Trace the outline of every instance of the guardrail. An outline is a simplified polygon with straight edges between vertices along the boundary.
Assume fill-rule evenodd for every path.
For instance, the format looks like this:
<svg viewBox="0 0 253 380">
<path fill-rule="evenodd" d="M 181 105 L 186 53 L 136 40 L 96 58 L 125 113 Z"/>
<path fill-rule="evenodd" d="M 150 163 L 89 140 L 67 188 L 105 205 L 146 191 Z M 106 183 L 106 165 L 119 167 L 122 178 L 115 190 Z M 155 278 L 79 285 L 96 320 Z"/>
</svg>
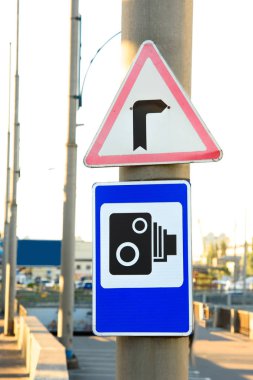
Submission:
<svg viewBox="0 0 253 380">
<path fill-rule="evenodd" d="M 69 378 L 68 374 L 65 350 L 64 346 L 56 339 L 36 317 L 32 316 L 21 316 L 15 318 L 15 334 L 18 339 L 18 344 L 26 363 L 26 368 L 30 375 L 30 380 L 68 380 Z"/>
<path fill-rule="evenodd" d="M 253 338 L 253 331 L 250 331 L 251 329 L 250 323 L 252 318 L 252 323 L 253 321 L 253 313 L 250 313 L 246 311 L 240 310 L 238 310 L 236 314 L 235 322 L 236 330 L 242 334 L 248 336 L 252 335 L 252 340 Z"/>
<path fill-rule="evenodd" d="M 19 304 L 18 307 L 18 312 L 19 316 L 27 316 L 28 314 L 28 313 L 25 307 L 21 304 Z"/>
<path fill-rule="evenodd" d="M 253 303 L 253 291 L 246 291 L 245 293 L 242 291 L 236 290 L 238 291 L 228 291 L 230 292 L 224 291 L 211 290 L 207 291 L 194 291 L 194 301 L 216 305 L 225 306 L 229 306 L 236 305 L 240 307 L 243 305 L 252 305 Z"/>
<path fill-rule="evenodd" d="M 253 339 L 253 312 L 217 305 L 215 305 L 199 302 L 194 301 L 193 305 L 194 315 L 195 319 L 201 324 L 205 326 L 219 327 L 229 331 L 233 333 L 240 333 L 252 339 Z"/>
</svg>

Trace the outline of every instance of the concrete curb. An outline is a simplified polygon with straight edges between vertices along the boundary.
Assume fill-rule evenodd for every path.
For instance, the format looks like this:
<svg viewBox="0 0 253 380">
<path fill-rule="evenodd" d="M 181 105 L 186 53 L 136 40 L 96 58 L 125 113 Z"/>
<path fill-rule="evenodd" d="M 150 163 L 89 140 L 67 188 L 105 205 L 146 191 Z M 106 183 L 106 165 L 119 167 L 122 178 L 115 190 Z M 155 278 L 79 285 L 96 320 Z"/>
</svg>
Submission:
<svg viewBox="0 0 253 380">
<path fill-rule="evenodd" d="M 18 339 L 18 346 L 25 360 L 27 369 L 30 375 L 30 380 L 69 380 L 65 350 L 65 347 L 51 334 L 48 331 L 45 327 L 36 317 L 30 316 L 26 316 L 24 317 L 17 317 L 15 320 L 15 332 Z"/>
</svg>

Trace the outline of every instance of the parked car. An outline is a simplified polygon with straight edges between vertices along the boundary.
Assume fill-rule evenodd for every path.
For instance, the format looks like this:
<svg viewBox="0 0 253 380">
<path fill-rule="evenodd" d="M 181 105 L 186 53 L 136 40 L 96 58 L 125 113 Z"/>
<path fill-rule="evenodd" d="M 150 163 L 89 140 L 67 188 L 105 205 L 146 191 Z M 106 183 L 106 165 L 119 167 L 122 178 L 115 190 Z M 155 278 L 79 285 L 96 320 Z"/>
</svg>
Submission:
<svg viewBox="0 0 253 380">
<path fill-rule="evenodd" d="M 79 289 L 82 288 L 83 282 L 84 281 L 75 281 L 75 289 Z"/>
<path fill-rule="evenodd" d="M 213 280 L 212 283 L 212 288 L 220 290 L 229 290 L 230 288 L 230 281 L 228 280 Z"/>
<path fill-rule="evenodd" d="M 26 275 L 23 273 L 21 273 L 17 272 L 16 275 L 16 280 L 17 284 L 22 284 L 22 285 L 26 284 L 26 279 L 27 281 Z"/>
<path fill-rule="evenodd" d="M 51 288 L 55 286 L 55 283 L 52 279 L 51 281 L 49 280 L 44 282 L 44 286 L 48 288 Z"/>
<path fill-rule="evenodd" d="M 90 281 L 84 281 L 82 287 L 83 289 L 92 290 L 92 282 Z"/>
<path fill-rule="evenodd" d="M 87 289 L 92 290 L 92 282 L 93 281 L 85 279 L 87 280 L 83 280 L 75 281 L 75 289 Z"/>
</svg>

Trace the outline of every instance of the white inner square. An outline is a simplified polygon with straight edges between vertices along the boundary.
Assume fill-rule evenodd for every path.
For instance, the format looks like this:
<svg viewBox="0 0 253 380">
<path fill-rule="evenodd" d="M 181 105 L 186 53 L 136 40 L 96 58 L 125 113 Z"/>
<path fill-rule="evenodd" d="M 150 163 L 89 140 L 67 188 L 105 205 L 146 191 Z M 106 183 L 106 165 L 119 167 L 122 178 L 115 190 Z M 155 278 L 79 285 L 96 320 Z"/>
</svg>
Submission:
<svg viewBox="0 0 253 380">
<path fill-rule="evenodd" d="M 101 239 L 100 243 L 101 247 L 101 286 L 105 288 L 133 288 L 176 287 L 180 287 L 183 283 L 183 212 L 181 203 L 177 202 L 159 202 L 155 203 L 110 203 L 102 205 L 100 217 Z M 151 213 L 152 219 L 152 227 L 154 222 L 166 229 L 169 235 L 176 235 L 176 246 L 177 254 L 167 256 L 167 262 L 154 262 L 152 259 L 152 270 L 150 274 L 146 275 L 112 275 L 109 270 L 110 228 L 109 222 L 111 214 L 118 213 L 145 213 Z M 140 256 L 143 253 L 139 252 Z M 152 230 L 152 236 L 153 234 L 153 227 Z"/>
</svg>

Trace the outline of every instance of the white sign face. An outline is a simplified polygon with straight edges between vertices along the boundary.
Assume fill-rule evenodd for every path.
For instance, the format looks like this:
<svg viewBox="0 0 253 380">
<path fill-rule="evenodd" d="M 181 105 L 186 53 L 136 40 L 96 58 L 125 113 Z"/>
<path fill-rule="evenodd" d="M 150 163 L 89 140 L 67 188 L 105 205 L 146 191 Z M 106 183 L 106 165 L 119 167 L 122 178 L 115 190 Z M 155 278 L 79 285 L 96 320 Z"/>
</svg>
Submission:
<svg viewBox="0 0 253 380">
<path fill-rule="evenodd" d="M 101 208 L 101 286 L 104 288 L 143 288 L 180 287 L 183 282 L 183 238 L 182 205 L 178 202 L 160 202 L 155 203 L 132 203 L 120 204 L 116 203 L 104 204 Z M 139 267 L 136 266 L 138 261 Z"/>
<path fill-rule="evenodd" d="M 218 145 L 200 117 L 188 97 L 152 41 L 145 41 L 140 48 L 135 59 L 102 124 L 84 159 L 85 166 L 112 166 L 188 162 L 218 160 L 222 157 L 222 152 Z"/>
<path fill-rule="evenodd" d="M 118 116 L 110 133 L 105 140 L 103 145 L 99 153 L 101 157 L 111 155 L 133 155 L 175 152 L 182 152 L 203 151 L 207 150 L 205 146 L 171 92 L 151 60 L 147 59 L 141 71 Z M 140 127 L 133 125 L 134 112 L 139 112 L 134 110 L 134 105 L 141 99 L 152 101 L 152 99 L 160 99 L 164 104 L 164 108 L 159 112 L 150 112 L 144 115 L 145 119 L 142 123 L 145 123 L 146 132 L 145 143 L 140 145 L 134 150 L 134 142 L 133 129 Z M 151 102 L 150 107 L 153 107 Z"/>
</svg>

